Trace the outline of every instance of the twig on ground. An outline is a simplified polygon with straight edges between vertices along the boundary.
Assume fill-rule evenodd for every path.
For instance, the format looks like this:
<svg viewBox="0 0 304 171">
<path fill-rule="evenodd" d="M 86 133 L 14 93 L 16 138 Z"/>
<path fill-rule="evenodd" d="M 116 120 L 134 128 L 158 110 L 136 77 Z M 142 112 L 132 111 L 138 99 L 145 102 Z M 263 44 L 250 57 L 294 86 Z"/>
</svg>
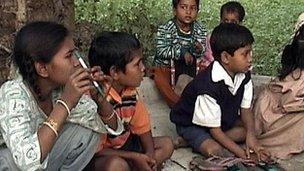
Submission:
<svg viewBox="0 0 304 171">
<path fill-rule="evenodd" d="M 187 168 L 178 162 L 172 159 L 168 159 L 179 166 L 185 170 L 187 170 Z"/>
</svg>

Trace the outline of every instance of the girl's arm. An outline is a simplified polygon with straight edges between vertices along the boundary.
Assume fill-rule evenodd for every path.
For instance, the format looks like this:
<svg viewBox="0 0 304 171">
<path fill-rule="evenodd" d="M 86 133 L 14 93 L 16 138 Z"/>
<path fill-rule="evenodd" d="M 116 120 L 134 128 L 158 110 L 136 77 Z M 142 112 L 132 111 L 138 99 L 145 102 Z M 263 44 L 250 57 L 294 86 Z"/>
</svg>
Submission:
<svg viewBox="0 0 304 171">
<path fill-rule="evenodd" d="M 118 126 L 117 123 L 117 116 L 116 111 L 114 111 L 113 107 L 105 98 L 103 99 L 98 100 L 98 113 L 101 119 L 104 123 L 105 124 L 109 125 L 109 127 L 115 130 L 116 130 Z"/>
<path fill-rule="evenodd" d="M 246 159 L 246 154 L 244 150 L 238 145 L 233 141 L 222 131 L 220 127 L 213 127 L 215 128 L 210 128 L 210 133 L 214 139 L 218 142 L 223 146 L 236 155 L 237 156 Z"/>
<path fill-rule="evenodd" d="M 55 142 L 57 137 L 56 132 L 58 134 L 66 121 L 67 117 L 70 112 L 77 104 L 81 96 L 86 92 L 87 92 L 94 87 L 91 84 L 90 78 L 90 74 L 87 69 L 79 68 L 70 76 L 64 87 L 64 89 L 60 97 L 61 103 L 56 103 L 53 108 L 48 117 L 48 118 L 38 130 L 38 137 L 39 143 L 41 150 L 41 156 L 40 160 L 43 161 L 46 157 L 53 146 Z M 54 123 L 54 127 L 46 124 L 45 123 L 49 123 L 50 124 Z"/>
<path fill-rule="evenodd" d="M 117 121 L 117 115 L 116 111 L 114 111 L 113 107 L 106 99 L 107 96 L 110 90 L 112 82 L 113 81 L 111 77 L 102 73 L 101 70 L 100 66 L 95 66 L 91 68 L 91 71 L 93 80 L 98 82 L 102 88 L 104 92 L 104 96 L 102 97 L 97 94 L 98 92 L 94 89 L 90 92 L 92 99 L 96 102 L 98 107 L 98 111 L 97 111 L 100 117 L 104 124 L 108 125 L 111 128 L 115 130 L 116 130 L 118 126 Z"/>
</svg>

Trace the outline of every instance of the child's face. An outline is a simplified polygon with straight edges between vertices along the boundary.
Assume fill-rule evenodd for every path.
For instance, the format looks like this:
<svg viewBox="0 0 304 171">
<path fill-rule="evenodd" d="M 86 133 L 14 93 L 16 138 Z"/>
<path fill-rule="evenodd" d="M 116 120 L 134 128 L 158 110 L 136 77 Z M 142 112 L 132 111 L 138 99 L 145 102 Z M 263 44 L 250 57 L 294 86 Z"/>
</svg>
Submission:
<svg viewBox="0 0 304 171">
<path fill-rule="evenodd" d="M 234 52 L 233 56 L 229 55 L 228 56 L 228 66 L 227 70 L 233 74 L 240 73 L 245 73 L 251 69 L 252 63 L 252 47 L 251 45 L 247 45 L 247 46 L 239 48 Z"/>
<path fill-rule="evenodd" d="M 143 55 L 141 47 L 140 49 L 132 51 L 131 55 L 131 59 L 132 59 L 125 67 L 125 72 L 122 71 L 118 71 L 118 76 L 116 80 L 115 80 L 120 86 L 125 87 L 139 87 L 145 73 L 145 67 L 142 60 L 143 59 Z"/>
<path fill-rule="evenodd" d="M 234 12 L 230 12 L 224 11 L 222 16 L 221 17 L 221 23 L 233 23 L 238 24 L 240 23 L 239 18 L 239 17 L 238 13 Z"/>
<path fill-rule="evenodd" d="M 195 20 L 196 20 L 197 15 L 198 11 L 196 1 L 194 0 L 180 0 L 180 1 L 177 6 L 178 7 L 173 9 L 173 13 L 176 18 L 180 23 L 185 25 L 189 25 Z"/>
</svg>

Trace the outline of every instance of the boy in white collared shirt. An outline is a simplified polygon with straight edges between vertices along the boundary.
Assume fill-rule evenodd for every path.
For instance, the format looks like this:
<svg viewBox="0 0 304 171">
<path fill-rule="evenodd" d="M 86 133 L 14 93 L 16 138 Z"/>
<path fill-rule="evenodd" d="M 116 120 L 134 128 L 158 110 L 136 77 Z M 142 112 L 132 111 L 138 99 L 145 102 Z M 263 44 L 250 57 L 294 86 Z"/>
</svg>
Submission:
<svg viewBox="0 0 304 171">
<path fill-rule="evenodd" d="M 254 127 L 253 116 L 250 108 L 253 94 L 253 87 L 250 74 L 250 70 L 252 61 L 252 45 L 254 41 L 252 34 L 246 27 L 230 23 L 222 23 L 213 30 L 210 41 L 212 50 L 215 60 L 205 71 L 201 73 L 192 81 L 187 86 L 183 92 L 179 101 L 172 109 L 170 115 L 170 119 L 176 126 L 177 133 L 186 140 L 193 150 L 208 156 L 216 155 L 223 156 L 224 147 L 237 156 L 245 159 L 249 157 L 249 151 L 253 150 L 259 159 L 266 160 L 269 156 L 267 150 L 260 146 L 254 134 Z M 236 143 L 246 141 L 246 149 L 244 149 Z"/>
</svg>

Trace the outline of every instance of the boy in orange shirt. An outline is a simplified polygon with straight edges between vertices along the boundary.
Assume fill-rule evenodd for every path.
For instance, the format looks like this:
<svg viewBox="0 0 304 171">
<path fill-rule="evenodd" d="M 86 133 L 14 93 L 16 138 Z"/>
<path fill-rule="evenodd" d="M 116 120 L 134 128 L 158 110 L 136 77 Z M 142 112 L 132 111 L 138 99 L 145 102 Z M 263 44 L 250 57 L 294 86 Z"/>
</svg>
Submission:
<svg viewBox="0 0 304 171">
<path fill-rule="evenodd" d="M 99 115 L 106 125 L 115 125 L 117 119 L 121 119 L 125 130 L 121 133 L 108 134 L 105 140 L 101 144 L 102 148 L 96 155 L 99 162 L 95 166 L 95 170 L 129 170 L 134 167 L 137 170 L 155 170 L 160 167 L 163 162 L 170 157 L 173 151 L 173 147 L 172 140 L 168 137 L 152 137 L 151 129 L 148 112 L 143 103 L 139 98 L 136 88 L 139 87 L 144 75 L 145 67 L 142 61 L 143 57 L 141 45 L 137 38 L 126 33 L 118 32 L 104 32 L 93 40 L 89 53 L 89 61 L 91 66 L 100 66 L 103 72 L 108 75 L 113 79 L 112 85 L 105 100 L 99 102 L 103 107 L 99 109 L 99 113 L 106 113 L 109 115 Z M 102 116 L 108 116 L 106 119 Z"/>
</svg>

